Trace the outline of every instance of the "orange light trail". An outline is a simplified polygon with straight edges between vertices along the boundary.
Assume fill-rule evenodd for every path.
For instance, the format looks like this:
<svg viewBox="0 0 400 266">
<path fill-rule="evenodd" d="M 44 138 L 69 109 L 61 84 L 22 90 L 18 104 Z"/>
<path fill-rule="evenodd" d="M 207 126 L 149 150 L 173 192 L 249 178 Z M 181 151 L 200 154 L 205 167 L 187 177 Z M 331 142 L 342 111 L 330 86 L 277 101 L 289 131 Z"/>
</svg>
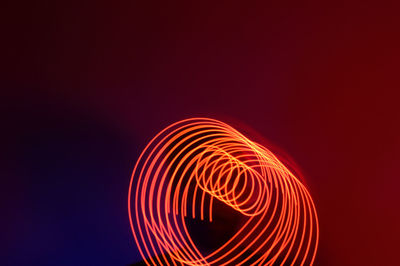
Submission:
<svg viewBox="0 0 400 266">
<path fill-rule="evenodd" d="M 257 143 L 250 140 L 229 125 L 216 120 L 205 118 L 193 118 L 180 121 L 167 127 L 152 139 L 141 154 L 135 166 L 129 186 L 128 209 L 131 228 L 140 253 L 147 265 L 312 265 L 316 255 L 319 233 L 316 209 L 311 197 L 306 188 L 294 174 L 285 167 L 271 151 Z M 202 254 L 189 234 L 186 218 L 213 221 L 213 206 L 218 200 L 241 214 L 246 220 L 241 228 L 225 243 L 209 254 Z"/>
</svg>

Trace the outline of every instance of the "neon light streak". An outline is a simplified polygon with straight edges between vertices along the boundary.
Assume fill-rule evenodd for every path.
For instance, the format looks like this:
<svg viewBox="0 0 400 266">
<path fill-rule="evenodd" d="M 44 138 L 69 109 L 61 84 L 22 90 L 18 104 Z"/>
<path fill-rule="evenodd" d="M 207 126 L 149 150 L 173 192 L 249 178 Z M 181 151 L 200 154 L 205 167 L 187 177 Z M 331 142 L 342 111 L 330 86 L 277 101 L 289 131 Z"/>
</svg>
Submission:
<svg viewBox="0 0 400 266">
<path fill-rule="evenodd" d="M 128 201 L 129 218 L 135 241 L 144 260 L 149 265 L 309 265 L 313 264 L 317 250 L 319 233 L 316 210 L 311 197 L 304 185 L 266 148 L 250 140 L 228 125 L 216 120 L 204 118 L 194 118 L 178 122 L 166 128 L 153 138 L 141 154 L 135 166 L 130 183 Z M 213 221 L 213 205 L 216 200 L 222 202 L 247 218 L 242 227 L 225 243 L 209 254 L 202 254 L 189 234 L 185 219 L 189 218 Z"/>
</svg>

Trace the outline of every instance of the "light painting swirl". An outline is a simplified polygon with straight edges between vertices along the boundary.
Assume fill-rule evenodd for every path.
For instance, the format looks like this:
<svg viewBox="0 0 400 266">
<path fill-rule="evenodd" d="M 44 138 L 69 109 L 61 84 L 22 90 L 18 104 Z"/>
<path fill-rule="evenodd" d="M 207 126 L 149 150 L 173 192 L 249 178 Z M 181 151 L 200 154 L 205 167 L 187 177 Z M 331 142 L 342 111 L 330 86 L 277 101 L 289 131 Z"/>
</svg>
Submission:
<svg viewBox="0 0 400 266">
<path fill-rule="evenodd" d="M 148 265 L 312 265 L 316 255 L 319 233 L 316 209 L 311 197 L 306 188 L 294 174 L 278 160 L 276 156 L 266 148 L 250 140 L 229 125 L 216 120 L 205 118 L 194 118 L 180 121 L 166 128 L 153 138 L 141 154 L 135 166 L 129 187 L 128 208 L 131 227 L 136 243 L 143 258 Z M 216 202 L 235 211 L 244 219 L 238 231 L 232 232 L 230 239 L 207 254 L 202 252 L 188 231 L 188 219 L 198 219 L 213 223 Z"/>
</svg>

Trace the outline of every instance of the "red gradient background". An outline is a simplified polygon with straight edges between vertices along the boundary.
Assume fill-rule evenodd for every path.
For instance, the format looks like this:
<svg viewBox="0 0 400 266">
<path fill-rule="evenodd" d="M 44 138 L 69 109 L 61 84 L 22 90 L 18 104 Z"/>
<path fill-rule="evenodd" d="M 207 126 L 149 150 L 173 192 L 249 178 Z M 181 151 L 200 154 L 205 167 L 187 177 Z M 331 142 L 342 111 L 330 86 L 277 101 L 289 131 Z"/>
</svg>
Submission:
<svg viewBox="0 0 400 266">
<path fill-rule="evenodd" d="M 126 208 L 126 198 L 130 175 L 136 159 L 151 137 L 170 123 L 186 118 L 200 116 L 215 118 L 236 126 L 246 125 L 288 153 L 301 168 L 317 207 L 320 224 L 320 244 L 315 265 L 394 265 L 398 260 L 398 240 L 400 236 L 399 187 L 400 110 L 399 105 L 400 20 L 398 15 L 399 5 L 390 3 L 344 1 L 331 4 L 287 2 L 261 4 L 221 2 L 206 3 L 150 4 L 111 2 L 76 3 L 64 2 L 17 3 L 5 9 L 6 15 L 1 18 L 3 30 L 1 108 L 3 148 L 1 178 L 5 192 L 1 196 L 5 237 L 3 251 L 9 264 L 69 265 L 73 264 L 124 265 L 141 260 L 130 232 Z"/>
</svg>

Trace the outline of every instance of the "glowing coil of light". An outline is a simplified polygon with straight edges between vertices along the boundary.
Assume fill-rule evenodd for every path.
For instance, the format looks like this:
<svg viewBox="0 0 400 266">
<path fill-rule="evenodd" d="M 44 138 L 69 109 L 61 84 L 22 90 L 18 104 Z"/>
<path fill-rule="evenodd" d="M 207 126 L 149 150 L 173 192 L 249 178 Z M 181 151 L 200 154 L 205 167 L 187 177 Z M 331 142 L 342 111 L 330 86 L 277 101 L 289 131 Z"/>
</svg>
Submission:
<svg viewBox="0 0 400 266">
<path fill-rule="evenodd" d="M 132 176 L 129 189 L 128 206 L 130 222 L 134 237 L 142 257 L 148 265 L 299 265 L 310 265 L 314 263 L 318 242 L 318 224 L 316 210 L 310 195 L 305 187 L 277 158 L 271 151 L 247 138 L 230 126 L 217 120 L 202 118 L 194 118 L 178 122 L 166 128 L 153 138 L 143 151 L 136 164 Z M 186 222 L 187 218 L 213 221 L 213 205 L 216 201 L 222 202 L 239 212 L 246 218 L 246 222 L 227 242 L 209 254 L 202 254 L 191 237 Z"/>
</svg>

